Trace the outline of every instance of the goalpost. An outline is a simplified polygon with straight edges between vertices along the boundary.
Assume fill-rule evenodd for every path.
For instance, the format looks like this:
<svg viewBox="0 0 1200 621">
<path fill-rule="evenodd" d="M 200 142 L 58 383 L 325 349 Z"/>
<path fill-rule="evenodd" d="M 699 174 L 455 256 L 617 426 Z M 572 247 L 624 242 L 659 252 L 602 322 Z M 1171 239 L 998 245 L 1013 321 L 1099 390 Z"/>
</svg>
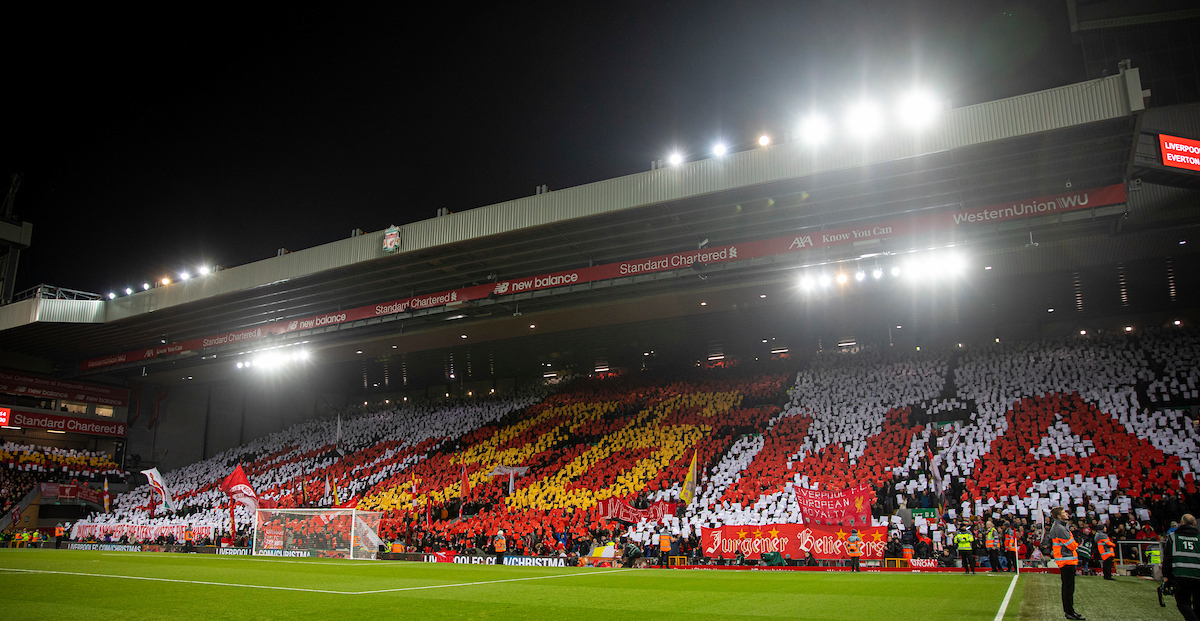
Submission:
<svg viewBox="0 0 1200 621">
<path fill-rule="evenodd" d="M 383 513 L 344 508 L 334 509 L 273 509 L 257 509 L 255 516 L 252 551 L 253 555 L 363 559 L 375 559 L 379 546 L 385 544 L 377 533 Z"/>
</svg>

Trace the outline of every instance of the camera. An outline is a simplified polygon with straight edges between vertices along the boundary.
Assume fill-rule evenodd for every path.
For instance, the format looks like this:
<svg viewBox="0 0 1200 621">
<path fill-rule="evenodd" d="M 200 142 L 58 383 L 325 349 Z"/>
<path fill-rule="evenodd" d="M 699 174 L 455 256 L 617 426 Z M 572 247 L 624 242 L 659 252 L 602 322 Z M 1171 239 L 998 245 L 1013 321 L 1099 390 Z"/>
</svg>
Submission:
<svg viewBox="0 0 1200 621">
<path fill-rule="evenodd" d="M 1161 607 L 1166 607 L 1164 600 L 1164 596 L 1173 596 L 1175 593 L 1175 587 L 1173 583 L 1167 582 L 1157 587 L 1158 601 Z"/>
</svg>

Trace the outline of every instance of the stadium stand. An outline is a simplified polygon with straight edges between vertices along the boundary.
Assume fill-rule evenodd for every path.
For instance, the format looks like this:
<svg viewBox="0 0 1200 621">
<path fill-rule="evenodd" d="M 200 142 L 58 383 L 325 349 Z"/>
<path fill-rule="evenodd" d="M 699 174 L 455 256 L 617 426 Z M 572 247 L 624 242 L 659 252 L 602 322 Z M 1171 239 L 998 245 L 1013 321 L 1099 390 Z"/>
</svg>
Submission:
<svg viewBox="0 0 1200 621">
<path fill-rule="evenodd" d="M 181 506 L 178 511 L 149 519 L 147 486 L 117 497 L 114 513 L 91 516 L 92 524 L 149 523 L 227 524 L 227 501 L 215 486 L 240 463 L 261 495 L 284 507 L 329 506 L 355 498 L 359 508 L 385 512 L 381 535 L 404 540 L 415 550 L 487 548 L 487 537 L 501 527 L 514 536 L 513 553 L 576 552 L 620 535 L 646 546 L 661 525 L 693 544 L 701 528 L 720 524 L 749 525 L 803 521 L 788 486 L 835 490 L 865 484 L 875 488 L 874 523 L 901 526 L 897 509 L 937 506 L 947 520 L 1001 516 L 1017 527 L 1021 545 L 1033 554 L 1028 521 L 1034 509 L 1051 504 L 1067 505 L 1085 529 L 1108 517 L 1114 539 L 1162 530 L 1185 507 L 1198 508 L 1194 474 L 1200 467 L 1195 421 L 1180 409 L 1150 409 L 1156 402 L 1183 403 L 1194 391 L 1196 334 L 1169 329 L 1143 334 L 1106 335 L 901 353 L 869 345 L 819 353 L 807 361 L 776 363 L 802 367 L 791 386 L 779 366 L 693 369 L 675 374 L 634 373 L 577 379 L 550 396 L 344 413 L 341 419 L 343 457 L 336 448 L 336 417 L 307 422 L 165 475 Z M 701 471 L 698 498 L 671 517 L 629 525 L 603 518 L 598 503 L 616 497 L 638 509 L 660 500 L 676 502 L 694 451 Z M 889 550 L 911 542 L 922 556 L 936 554 L 950 525 L 894 533 Z M 497 472 L 497 466 L 528 467 L 522 475 Z M 239 526 L 249 525 L 249 512 L 237 508 Z"/>
</svg>

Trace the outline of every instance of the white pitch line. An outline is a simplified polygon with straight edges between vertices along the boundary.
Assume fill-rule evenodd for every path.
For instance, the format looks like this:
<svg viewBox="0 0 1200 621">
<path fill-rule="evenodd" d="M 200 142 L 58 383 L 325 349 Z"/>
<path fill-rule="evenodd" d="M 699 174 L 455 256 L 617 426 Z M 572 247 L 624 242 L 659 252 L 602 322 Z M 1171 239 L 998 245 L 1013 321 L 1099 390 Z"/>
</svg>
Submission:
<svg viewBox="0 0 1200 621">
<path fill-rule="evenodd" d="M 337 566 L 386 566 L 390 564 L 378 561 L 361 561 L 349 559 L 330 559 L 326 562 L 292 560 L 280 558 L 253 558 L 243 555 L 219 555 L 215 554 L 195 555 L 178 555 L 174 556 L 162 555 L 153 555 L 137 552 L 128 553 L 102 553 L 102 555 L 130 558 L 131 557 L 161 559 L 202 558 L 206 560 L 210 558 L 233 559 L 244 561 L 321 565 L 326 567 Z"/>
<path fill-rule="evenodd" d="M 637 571 L 629 567 L 628 569 L 619 569 L 606 572 L 582 572 L 567 574 L 507 579 L 466 583 L 457 583 L 438 585 L 433 585 L 365 591 L 358 592 L 353 594 L 371 594 L 410 591 L 489 584 L 557 578 L 584 575 L 608 575 L 630 571 Z"/>
<path fill-rule="evenodd" d="M 149 577 L 116 575 L 15 568 L 0 568 L 0 571 L 6 571 L 26 573 L 68 575 L 87 577 L 110 578 L 219 586 L 305 592 L 347 595 L 360 595 L 471 586 L 567 577 L 585 575 L 607 575 L 629 571 L 634 569 L 622 569 L 605 572 L 581 572 L 566 574 L 506 579 L 465 583 L 456 583 L 364 591 L 340 591 L 320 589 L 228 583 Z"/>
<path fill-rule="evenodd" d="M 1003 621 L 1005 614 L 1016 585 L 1019 573 L 1013 576 L 1006 594 L 1002 602 L 994 621 Z"/>
</svg>

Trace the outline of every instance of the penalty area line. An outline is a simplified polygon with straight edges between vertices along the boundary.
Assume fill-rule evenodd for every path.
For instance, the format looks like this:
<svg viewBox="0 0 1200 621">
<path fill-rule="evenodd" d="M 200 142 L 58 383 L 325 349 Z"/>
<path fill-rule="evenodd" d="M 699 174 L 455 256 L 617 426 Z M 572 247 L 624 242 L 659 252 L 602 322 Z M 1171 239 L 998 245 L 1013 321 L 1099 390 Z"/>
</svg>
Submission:
<svg viewBox="0 0 1200 621">
<path fill-rule="evenodd" d="M 149 581 L 259 589 L 346 595 L 362 595 L 472 586 L 547 579 L 586 575 L 608 575 L 630 571 L 635 569 L 622 569 L 603 572 L 599 571 L 505 579 L 464 583 L 455 583 L 360 591 L 342 591 L 322 589 L 231 583 L 151 577 L 118 575 L 16 568 L 0 568 L 0 572 L 11 572 L 29 574 L 47 574 Z"/>
<path fill-rule="evenodd" d="M 1017 582 L 1019 576 L 1019 572 L 1013 576 L 1005 596 L 1001 604 L 994 621 L 1003 621 L 1005 615 Z"/>
</svg>

